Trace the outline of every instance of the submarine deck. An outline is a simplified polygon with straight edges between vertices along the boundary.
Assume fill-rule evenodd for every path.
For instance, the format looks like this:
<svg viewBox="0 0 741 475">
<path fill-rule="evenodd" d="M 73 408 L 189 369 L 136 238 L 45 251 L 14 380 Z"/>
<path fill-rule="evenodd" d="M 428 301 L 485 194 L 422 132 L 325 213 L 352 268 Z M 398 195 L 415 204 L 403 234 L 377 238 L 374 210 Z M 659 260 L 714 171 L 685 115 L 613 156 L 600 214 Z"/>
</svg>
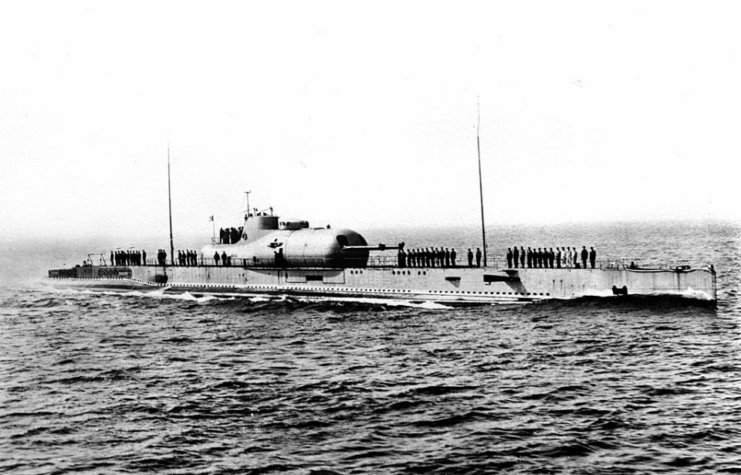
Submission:
<svg viewBox="0 0 741 475">
<path fill-rule="evenodd" d="M 387 298 L 408 298 L 439 301 L 462 300 L 481 302 L 524 302 L 549 299 L 569 299 L 587 296 L 609 296 L 621 294 L 642 295 L 680 295 L 700 300 L 716 301 L 715 272 L 711 269 L 693 269 L 683 266 L 672 269 L 645 268 L 633 269 L 612 265 L 589 268 L 503 268 L 458 266 L 454 267 L 401 267 L 390 265 L 371 265 L 363 267 L 332 267 L 317 265 L 275 267 L 266 265 L 218 266 L 209 264 L 192 266 L 166 266 L 149 264 L 141 266 L 86 266 L 48 271 L 50 280 L 56 281 L 57 286 L 126 289 L 165 287 L 171 291 L 205 294 L 284 293 L 345 296 L 379 296 Z"/>
</svg>

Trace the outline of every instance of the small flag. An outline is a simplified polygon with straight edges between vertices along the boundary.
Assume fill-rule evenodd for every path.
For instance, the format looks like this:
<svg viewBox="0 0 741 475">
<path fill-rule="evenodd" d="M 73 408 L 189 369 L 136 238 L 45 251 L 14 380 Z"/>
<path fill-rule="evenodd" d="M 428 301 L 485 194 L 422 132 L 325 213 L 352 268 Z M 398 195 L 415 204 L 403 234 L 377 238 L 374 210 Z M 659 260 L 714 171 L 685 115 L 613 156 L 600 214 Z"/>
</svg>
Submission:
<svg viewBox="0 0 741 475">
<path fill-rule="evenodd" d="M 214 217 L 213 215 L 209 217 L 209 221 L 214 221 Z"/>
</svg>

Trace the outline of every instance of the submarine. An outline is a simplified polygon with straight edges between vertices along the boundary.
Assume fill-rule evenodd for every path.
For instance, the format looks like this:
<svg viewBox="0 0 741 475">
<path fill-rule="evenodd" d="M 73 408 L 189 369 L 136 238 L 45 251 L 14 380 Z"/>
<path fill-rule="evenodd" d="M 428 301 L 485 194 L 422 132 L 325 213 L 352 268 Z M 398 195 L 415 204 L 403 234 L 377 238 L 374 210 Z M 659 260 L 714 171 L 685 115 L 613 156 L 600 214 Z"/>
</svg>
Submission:
<svg viewBox="0 0 741 475">
<path fill-rule="evenodd" d="M 716 275 L 713 266 L 693 268 L 688 266 L 660 268 L 637 268 L 616 263 L 600 263 L 593 268 L 579 265 L 505 268 L 489 266 L 486 256 L 480 266 L 463 259 L 457 262 L 433 259 L 410 260 L 404 243 L 369 245 L 361 234 L 348 228 L 310 227 L 308 220 L 274 217 L 272 209 L 268 212 L 247 212 L 237 239 L 213 240 L 199 251 L 196 260 L 185 266 L 173 258 L 173 247 L 169 259 L 149 259 L 136 265 L 115 265 L 105 262 L 95 265 L 90 261 L 83 265 L 70 268 L 49 270 L 46 282 L 57 288 L 91 289 L 121 291 L 156 291 L 218 297 L 290 296 L 347 299 L 385 299 L 404 300 L 417 303 L 432 302 L 448 305 L 495 304 L 522 304 L 554 299 L 567 300 L 587 297 L 672 296 L 713 305 L 717 302 Z"/>
<path fill-rule="evenodd" d="M 522 304 L 555 299 L 568 300 L 589 297 L 665 296 L 682 298 L 715 306 L 717 301 L 716 273 L 713 266 L 693 268 L 686 265 L 660 268 L 638 268 L 619 262 L 587 266 L 573 262 L 555 266 L 551 258 L 549 265 L 502 267 L 488 266 L 478 125 L 477 138 L 483 262 L 477 257 L 475 266 L 470 253 L 458 263 L 452 256 L 450 260 L 429 250 L 405 252 L 405 243 L 369 245 L 360 233 L 347 228 L 311 227 L 307 221 L 299 219 L 283 219 L 265 210 L 250 209 L 248 192 L 244 224 L 237 234 L 205 245 L 195 259 L 176 261 L 173 240 L 170 183 L 170 161 L 168 144 L 168 197 L 170 224 L 170 261 L 162 250 L 155 260 L 133 260 L 137 265 L 115 265 L 102 260 L 98 266 L 90 260 L 80 267 L 49 270 L 45 282 L 57 288 L 65 288 L 176 293 L 189 293 L 197 297 L 204 296 L 246 297 L 267 295 L 349 299 L 388 299 L 456 305 L 485 304 Z"/>
</svg>

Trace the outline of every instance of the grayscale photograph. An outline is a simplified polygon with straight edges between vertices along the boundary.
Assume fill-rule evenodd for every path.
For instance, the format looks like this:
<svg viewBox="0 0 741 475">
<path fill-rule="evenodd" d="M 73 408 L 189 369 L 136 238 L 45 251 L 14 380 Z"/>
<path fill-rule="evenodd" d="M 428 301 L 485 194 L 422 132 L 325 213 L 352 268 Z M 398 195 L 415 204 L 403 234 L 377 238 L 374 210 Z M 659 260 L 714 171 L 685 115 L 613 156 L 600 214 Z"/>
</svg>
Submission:
<svg viewBox="0 0 741 475">
<path fill-rule="evenodd" d="M 41 1 L 0 4 L 0 472 L 12 474 L 550 474 L 741 473 L 741 196 L 737 182 L 741 173 L 741 30 L 734 2 L 339 2 Z"/>
</svg>

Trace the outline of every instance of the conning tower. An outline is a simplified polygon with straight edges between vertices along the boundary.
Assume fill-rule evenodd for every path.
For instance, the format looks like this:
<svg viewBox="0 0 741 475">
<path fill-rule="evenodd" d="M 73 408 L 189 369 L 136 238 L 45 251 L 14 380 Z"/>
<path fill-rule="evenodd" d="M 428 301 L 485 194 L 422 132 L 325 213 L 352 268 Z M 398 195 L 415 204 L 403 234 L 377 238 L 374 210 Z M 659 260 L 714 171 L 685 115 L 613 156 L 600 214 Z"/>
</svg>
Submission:
<svg viewBox="0 0 741 475">
<path fill-rule="evenodd" d="M 244 243 L 254 242 L 268 234 L 279 229 L 279 217 L 270 215 L 259 213 L 254 214 L 250 213 L 245 216 L 245 221 L 241 238 Z"/>
<path fill-rule="evenodd" d="M 224 252 L 233 259 L 241 259 L 245 265 L 288 267 L 366 267 L 369 254 L 366 240 L 358 233 L 349 229 L 319 228 L 310 228 L 308 221 L 297 219 L 281 219 L 274 215 L 262 212 L 248 213 L 245 218 L 241 239 L 233 244 L 215 244 L 205 246 L 201 251 L 204 258 L 209 258 L 216 253 L 220 254 Z"/>
</svg>

